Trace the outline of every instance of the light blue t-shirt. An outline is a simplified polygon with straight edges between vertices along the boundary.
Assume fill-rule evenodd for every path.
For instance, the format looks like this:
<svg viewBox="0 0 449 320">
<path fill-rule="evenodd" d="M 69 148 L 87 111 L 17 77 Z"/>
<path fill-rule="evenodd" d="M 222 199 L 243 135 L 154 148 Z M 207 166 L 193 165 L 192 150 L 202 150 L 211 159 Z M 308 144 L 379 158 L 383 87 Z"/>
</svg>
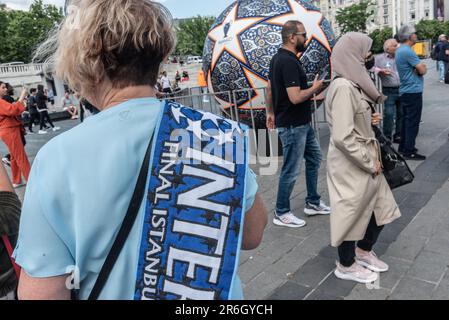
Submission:
<svg viewBox="0 0 449 320">
<path fill-rule="evenodd" d="M 409 93 L 422 93 L 424 86 L 424 77 L 417 74 L 414 68 L 422 62 L 410 46 L 403 44 L 397 49 L 396 54 L 396 62 L 398 71 L 400 78 L 400 94 Z"/>
<path fill-rule="evenodd" d="M 14 255 L 18 264 L 32 277 L 40 278 L 58 276 L 70 273 L 76 264 L 81 282 L 80 299 L 87 299 L 90 293 L 122 222 L 131 198 L 150 137 L 160 121 L 164 104 L 153 98 L 144 98 L 131 100 L 106 110 L 95 116 L 87 118 L 85 122 L 48 142 L 39 152 L 33 164 L 26 192 L 21 216 L 19 236 Z M 99 298 L 128 300 L 134 298 L 135 282 L 144 214 L 143 202 L 138 216 L 120 255 Z M 252 207 L 258 186 L 253 171 L 247 170 L 245 191 L 246 211 Z M 236 277 L 231 296 L 234 300 L 243 298 L 240 280 Z"/>
</svg>

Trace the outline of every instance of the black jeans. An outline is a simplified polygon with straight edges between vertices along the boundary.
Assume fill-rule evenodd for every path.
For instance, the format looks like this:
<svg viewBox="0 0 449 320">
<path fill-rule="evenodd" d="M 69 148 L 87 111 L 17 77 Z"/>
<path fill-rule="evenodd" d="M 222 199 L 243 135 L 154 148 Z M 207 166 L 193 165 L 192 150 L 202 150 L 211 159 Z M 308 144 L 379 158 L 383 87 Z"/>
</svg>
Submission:
<svg viewBox="0 0 449 320">
<path fill-rule="evenodd" d="M 401 140 L 398 151 L 406 155 L 410 155 L 416 152 L 415 146 L 417 137 L 419 132 L 419 128 L 422 114 L 423 102 L 423 93 L 414 93 L 412 94 L 405 94 L 401 95 L 400 99 L 403 113 L 403 123 L 401 135 Z"/>
<path fill-rule="evenodd" d="M 43 130 L 45 127 L 45 119 L 49 123 L 52 128 L 54 128 L 54 126 L 50 118 L 47 110 L 46 110 L 38 112 L 40 113 L 40 130 Z"/>
<path fill-rule="evenodd" d="M 376 222 L 375 215 L 373 214 L 369 223 L 364 239 L 357 242 L 357 247 L 365 251 L 371 251 L 379 236 L 384 227 L 385 226 L 378 226 Z M 349 267 L 354 264 L 355 260 L 355 241 L 345 241 L 338 247 L 338 251 L 340 263 L 342 265 L 345 267 Z"/>
<path fill-rule="evenodd" d="M 30 112 L 30 117 L 29 121 L 28 126 L 29 131 L 32 132 L 32 127 L 36 120 L 40 120 L 40 116 L 38 112 L 37 111 L 35 112 Z"/>
</svg>

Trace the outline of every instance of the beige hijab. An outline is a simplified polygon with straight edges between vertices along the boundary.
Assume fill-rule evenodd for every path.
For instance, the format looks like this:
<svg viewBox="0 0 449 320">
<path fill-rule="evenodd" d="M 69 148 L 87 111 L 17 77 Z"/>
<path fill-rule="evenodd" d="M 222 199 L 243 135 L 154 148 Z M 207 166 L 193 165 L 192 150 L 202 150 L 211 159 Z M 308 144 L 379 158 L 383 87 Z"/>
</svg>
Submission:
<svg viewBox="0 0 449 320">
<path fill-rule="evenodd" d="M 386 98 L 383 94 L 379 92 L 369 75 L 365 67 L 365 59 L 371 48 L 373 40 L 365 34 L 353 32 L 351 32 L 342 36 L 334 47 L 331 59 L 333 71 L 334 71 L 334 78 L 338 76 L 351 81 L 358 85 L 364 92 L 367 96 L 371 98 L 374 102 L 379 103 L 383 102 Z"/>
</svg>

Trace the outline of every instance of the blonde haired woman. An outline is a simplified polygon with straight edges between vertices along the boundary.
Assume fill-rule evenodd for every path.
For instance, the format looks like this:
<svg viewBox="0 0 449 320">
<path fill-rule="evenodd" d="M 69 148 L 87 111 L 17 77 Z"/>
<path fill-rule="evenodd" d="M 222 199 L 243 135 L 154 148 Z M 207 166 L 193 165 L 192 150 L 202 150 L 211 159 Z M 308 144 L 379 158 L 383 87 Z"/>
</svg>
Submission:
<svg viewBox="0 0 449 320">
<path fill-rule="evenodd" d="M 379 259 L 372 250 L 383 227 L 400 217 L 400 212 L 382 171 L 378 144 L 371 126 L 380 122 L 379 114 L 372 114 L 372 106 L 376 103 L 382 102 L 385 98 L 376 88 L 367 71 L 372 67 L 372 55 L 370 51 L 372 40 L 366 35 L 359 33 L 348 33 L 341 37 L 333 50 L 332 63 L 335 76 L 329 88 L 326 100 L 328 120 L 331 136 L 328 157 L 328 184 L 332 211 L 331 218 L 331 245 L 338 248 L 339 260 L 335 274 L 338 278 L 364 283 L 374 282 L 377 278 L 377 273 L 388 271 L 388 265 Z"/>
<path fill-rule="evenodd" d="M 208 136 L 210 141 L 225 149 L 245 137 L 236 123 L 168 102 L 156 100 L 155 86 L 161 64 L 173 50 L 174 40 L 170 15 L 163 6 L 155 2 L 138 0 L 84 0 L 73 2 L 66 20 L 59 29 L 57 49 L 54 59 L 58 76 L 101 111 L 78 126 L 52 140 L 41 149 L 34 162 L 22 211 L 20 232 L 15 257 L 22 270 L 18 293 L 20 299 L 70 299 L 72 289 L 80 299 L 242 299 L 242 289 L 236 273 L 240 249 L 254 249 L 260 242 L 267 220 L 266 211 L 257 193 L 257 183 L 246 162 L 238 163 L 232 157 L 220 163 L 215 155 L 205 154 L 202 143 L 191 147 L 188 140 L 172 140 L 171 132 L 182 128 L 191 137 L 202 131 L 203 125 L 235 128 L 232 140 L 229 135 Z M 182 156 L 201 161 L 193 164 L 178 160 Z M 56 47 L 51 38 L 44 48 Z M 246 152 L 241 143 L 235 150 Z"/>
</svg>

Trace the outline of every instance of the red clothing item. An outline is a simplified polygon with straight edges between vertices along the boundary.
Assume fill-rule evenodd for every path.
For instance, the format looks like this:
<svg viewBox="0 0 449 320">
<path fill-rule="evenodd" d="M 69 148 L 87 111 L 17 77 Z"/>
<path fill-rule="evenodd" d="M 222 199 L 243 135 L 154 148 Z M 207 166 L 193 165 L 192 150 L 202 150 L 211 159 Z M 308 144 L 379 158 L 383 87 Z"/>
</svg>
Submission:
<svg viewBox="0 0 449 320">
<path fill-rule="evenodd" d="M 6 145 L 10 153 L 11 157 L 10 161 L 12 176 L 12 180 L 14 184 L 20 184 L 23 176 L 27 183 L 30 171 L 30 164 L 23 144 L 22 139 L 21 127 L 12 127 L 5 130 L 4 129 L 0 130 L 0 137 Z"/>
<path fill-rule="evenodd" d="M 11 163 L 12 179 L 14 184 L 20 184 L 22 176 L 23 176 L 27 182 L 30 171 L 30 166 L 24 147 L 22 140 L 22 131 L 23 125 L 19 117 L 25 109 L 24 105 L 19 102 L 11 104 L 0 98 L 0 137 L 8 148 L 11 156 Z"/>
<path fill-rule="evenodd" d="M 0 131 L 8 128 L 17 127 L 21 127 L 22 123 L 18 117 L 25 111 L 25 107 L 22 103 L 18 102 L 11 104 L 7 102 L 0 98 Z"/>
</svg>

